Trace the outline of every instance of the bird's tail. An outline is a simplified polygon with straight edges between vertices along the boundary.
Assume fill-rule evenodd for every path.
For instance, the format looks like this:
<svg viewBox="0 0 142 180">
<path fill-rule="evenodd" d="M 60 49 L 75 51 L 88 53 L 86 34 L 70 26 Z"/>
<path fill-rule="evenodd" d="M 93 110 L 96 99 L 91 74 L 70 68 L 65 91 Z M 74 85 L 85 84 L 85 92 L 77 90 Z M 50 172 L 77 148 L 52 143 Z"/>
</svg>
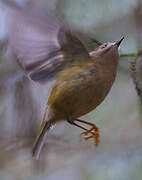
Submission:
<svg viewBox="0 0 142 180">
<path fill-rule="evenodd" d="M 52 119 L 48 121 L 44 121 L 44 119 L 41 126 L 41 128 L 37 137 L 34 144 L 32 149 L 32 153 L 33 157 L 37 160 L 39 159 L 40 153 L 43 147 L 43 144 L 44 146 L 46 140 L 47 134 L 49 130 L 53 125 Z"/>
</svg>

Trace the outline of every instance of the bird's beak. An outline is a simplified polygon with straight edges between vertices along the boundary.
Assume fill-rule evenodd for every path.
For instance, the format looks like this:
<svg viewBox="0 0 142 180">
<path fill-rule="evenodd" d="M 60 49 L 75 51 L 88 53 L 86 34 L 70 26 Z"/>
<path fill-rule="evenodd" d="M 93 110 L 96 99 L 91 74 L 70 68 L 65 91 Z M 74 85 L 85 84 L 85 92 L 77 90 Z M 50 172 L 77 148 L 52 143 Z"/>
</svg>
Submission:
<svg viewBox="0 0 142 180">
<path fill-rule="evenodd" d="M 118 42 L 116 42 L 117 47 L 119 47 L 124 38 L 125 37 L 121 38 Z"/>
</svg>

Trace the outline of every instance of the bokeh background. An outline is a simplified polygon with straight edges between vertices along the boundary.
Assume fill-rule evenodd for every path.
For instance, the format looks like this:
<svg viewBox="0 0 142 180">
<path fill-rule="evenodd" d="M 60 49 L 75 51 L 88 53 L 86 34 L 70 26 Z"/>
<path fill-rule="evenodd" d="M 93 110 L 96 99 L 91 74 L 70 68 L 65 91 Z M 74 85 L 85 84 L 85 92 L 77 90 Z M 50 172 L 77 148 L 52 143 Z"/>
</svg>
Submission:
<svg viewBox="0 0 142 180">
<path fill-rule="evenodd" d="M 142 109 L 140 100 L 135 89 L 135 85 L 131 76 L 130 63 L 133 57 L 120 58 L 117 77 L 114 85 L 106 99 L 97 109 L 81 118 L 94 123 L 100 128 L 101 139 L 98 148 L 94 149 L 91 141 L 85 142 L 81 140 L 80 136 L 81 130 L 72 126 L 65 122 L 58 125 L 49 134 L 47 142 L 39 161 L 33 160 L 31 156 L 31 149 L 33 141 L 38 129 L 44 110 L 46 101 L 53 83 L 49 83 L 47 88 L 43 89 L 39 84 L 35 84 L 27 79 L 14 60 L 6 50 L 7 44 L 6 40 L 8 29 L 7 24 L 9 9 L 4 3 L 0 2 L 0 104 L 0 179 L 5 180 L 37 180 L 41 179 L 56 180 L 111 180 L 142 180 Z M 62 0 L 58 1 L 54 0 L 43 0 L 46 6 L 60 14 L 70 25 L 73 29 L 79 32 L 80 37 L 85 44 L 89 51 L 95 48 L 96 44 L 93 42 L 93 38 L 97 39 L 102 42 L 113 41 L 119 40 L 122 36 L 126 37 L 121 46 L 120 54 L 134 53 L 142 48 L 142 0 L 125 0 L 121 1 L 113 0 Z"/>
</svg>

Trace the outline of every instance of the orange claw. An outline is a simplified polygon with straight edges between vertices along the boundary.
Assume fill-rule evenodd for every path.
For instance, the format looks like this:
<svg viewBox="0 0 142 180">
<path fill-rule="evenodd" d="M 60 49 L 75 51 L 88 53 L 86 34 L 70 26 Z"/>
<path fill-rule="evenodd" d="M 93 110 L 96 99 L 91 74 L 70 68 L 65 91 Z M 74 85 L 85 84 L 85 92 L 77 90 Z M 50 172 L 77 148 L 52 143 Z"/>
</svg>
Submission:
<svg viewBox="0 0 142 180">
<path fill-rule="evenodd" d="M 98 128 L 94 127 L 91 128 L 91 129 L 84 131 L 86 132 L 81 133 L 81 136 L 83 136 L 83 139 L 86 140 L 93 138 L 94 140 L 94 146 L 97 147 L 99 143 L 99 138 L 100 136 Z"/>
<path fill-rule="evenodd" d="M 70 119 L 72 120 L 68 120 L 69 123 L 78 127 L 86 131 L 82 133 L 81 132 L 81 137 L 82 135 L 84 136 L 83 139 L 86 140 L 93 138 L 94 140 L 94 146 L 97 147 L 99 143 L 99 138 L 100 136 L 98 127 L 94 124 L 89 122 L 78 119 L 72 119 L 74 120 Z M 76 123 L 75 122 L 75 121 L 85 124 L 89 125 L 90 126 L 92 127 L 89 129 L 86 128 Z"/>
</svg>

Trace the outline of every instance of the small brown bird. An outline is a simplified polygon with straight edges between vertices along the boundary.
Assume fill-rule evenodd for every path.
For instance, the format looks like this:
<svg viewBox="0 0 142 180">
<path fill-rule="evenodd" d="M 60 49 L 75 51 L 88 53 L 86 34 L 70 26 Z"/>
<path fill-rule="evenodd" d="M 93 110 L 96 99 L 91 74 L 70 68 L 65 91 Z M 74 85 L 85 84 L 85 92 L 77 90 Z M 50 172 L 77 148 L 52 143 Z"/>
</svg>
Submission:
<svg viewBox="0 0 142 180">
<path fill-rule="evenodd" d="M 119 57 L 118 48 L 124 38 L 117 42 L 111 43 L 110 42 L 102 44 L 99 48 L 89 53 L 83 44 L 76 36 L 72 34 L 67 24 L 64 23 L 51 13 L 42 7 L 38 7 L 28 4 L 23 7 L 15 5 L 15 11 L 12 13 L 11 18 L 9 37 L 9 43 L 13 53 L 18 62 L 29 78 L 36 82 L 39 82 L 45 89 L 48 81 L 54 78 L 56 80 L 49 97 L 46 105 L 45 112 L 37 138 L 33 147 L 32 154 L 37 158 L 39 157 L 41 150 L 46 140 L 47 132 L 57 123 L 64 120 L 68 121 L 69 123 L 78 127 L 84 130 L 82 134 L 86 140 L 94 137 L 96 147 L 99 141 L 99 132 L 97 127 L 95 124 L 78 119 L 80 117 L 88 113 L 97 107 L 104 99 L 110 90 L 114 82 L 116 76 L 118 60 Z M 80 125 L 80 123 L 90 125 L 90 130 Z"/>
</svg>

